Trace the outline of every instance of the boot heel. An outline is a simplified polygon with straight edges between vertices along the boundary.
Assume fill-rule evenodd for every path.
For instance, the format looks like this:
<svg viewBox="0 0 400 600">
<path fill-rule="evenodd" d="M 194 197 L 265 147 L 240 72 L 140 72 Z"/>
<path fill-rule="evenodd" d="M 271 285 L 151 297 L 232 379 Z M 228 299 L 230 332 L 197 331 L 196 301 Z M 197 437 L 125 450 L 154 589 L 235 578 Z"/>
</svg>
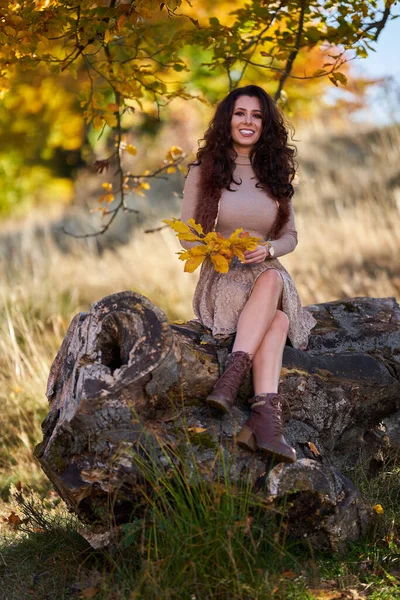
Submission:
<svg viewBox="0 0 400 600">
<path fill-rule="evenodd" d="M 231 408 L 229 403 L 226 401 L 220 398 L 215 398 L 211 396 L 210 396 L 206 398 L 206 403 L 210 406 L 216 409 L 222 413 L 229 413 Z"/>
<path fill-rule="evenodd" d="M 245 425 L 240 432 L 236 439 L 237 443 L 241 446 L 245 448 L 254 452 L 257 450 L 257 446 L 256 437 L 252 430 L 251 430 Z"/>
</svg>

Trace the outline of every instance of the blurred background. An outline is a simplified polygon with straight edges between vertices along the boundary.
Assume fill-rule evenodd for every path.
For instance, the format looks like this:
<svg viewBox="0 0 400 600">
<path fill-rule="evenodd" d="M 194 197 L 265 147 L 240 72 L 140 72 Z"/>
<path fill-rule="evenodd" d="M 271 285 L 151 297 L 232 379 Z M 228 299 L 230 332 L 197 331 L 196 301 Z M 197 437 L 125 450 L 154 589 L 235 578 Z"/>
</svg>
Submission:
<svg viewBox="0 0 400 600">
<path fill-rule="evenodd" d="M 0 418 L 0 494 L 6 497 L 10 482 L 22 479 L 35 483 L 43 481 L 43 476 L 31 457 L 32 447 L 41 437 L 39 425 L 46 412 L 45 386 L 50 366 L 72 317 L 106 295 L 128 289 L 145 294 L 174 320 L 192 318 L 191 301 L 198 274 L 183 273 L 183 265 L 176 257 L 180 245 L 169 228 L 145 234 L 146 229 L 158 229 L 163 218 L 179 217 L 184 173 L 178 170 L 152 182 L 145 195 L 131 194 L 127 203 L 139 213 L 120 213 L 105 235 L 78 239 L 66 234 L 63 229 L 75 234 L 93 233 L 102 227 L 98 209 L 103 183 L 112 180 L 113 172 L 96 173 L 92 163 L 105 157 L 114 143 L 110 127 L 105 127 L 102 134 L 84 121 L 79 100 L 79 78 L 66 71 L 57 75 L 38 65 L 34 73 L 21 69 L 13 74 L 9 91 L 0 98 L 0 262 L 1 277 L 0 317 L 0 401 L 6 408 Z M 294 201 L 300 243 L 294 253 L 281 259 L 294 278 L 304 305 L 357 296 L 400 297 L 400 74 L 398 57 L 399 20 L 388 21 L 374 49 L 365 57 L 360 56 L 341 67 L 348 80 L 347 86 L 336 88 L 326 77 L 313 80 L 291 79 L 285 87 L 281 106 L 295 130 L 294 141 L 298 151 L 299 179 Z M 123 124 L 125 140 L 139 148 L 136 155 L 123 158 L 125 168 L 135 174 L 158 168 L 170 146 L 178 144 L 186 155 L 185 164 L 192 160 L 217 101 L 229 91 L 227 75 L 207 69 L 207 52 L 185 47 L 183 54 L 190 67 L 185 80 L 186 89 L 204 101 L 177 97 L 159 112 L 148 103 L 126 115 Z M 300 55 L 294 70 L 299 74 L 319 67 L 322 51 L 317 49 Z M 241 84 L 257 83 L 273 94 L 277 83 L 255 68 L 249 68 Z M 211 15 L 197 10 L 200 21 Z M 228 12 L 224 2 L 216 10 Z"/>
</svg>

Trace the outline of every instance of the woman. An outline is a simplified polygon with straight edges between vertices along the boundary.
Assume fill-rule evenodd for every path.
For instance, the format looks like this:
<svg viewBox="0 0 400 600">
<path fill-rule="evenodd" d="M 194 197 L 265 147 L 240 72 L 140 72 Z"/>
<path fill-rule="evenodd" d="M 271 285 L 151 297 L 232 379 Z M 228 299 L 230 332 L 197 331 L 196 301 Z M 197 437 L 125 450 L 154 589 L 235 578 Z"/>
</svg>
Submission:
<svg viewBox="0 0 400 600">
<path fill-rule="evenodd" d="M 258 86 L 250 85 L 232 91 L 219 105 L 206 133 L 195 163 L 191 165 L 185 184 L 181 219 L 186 222 L 191 218 L 202 225 L 205 232 L 217 230 L 227 237 L 239 227 L 266 242 L 245 253 L 246 263 L 234 259 L 227 274 L 217 273 L 208 258 L 203 263 L 193 302 L 194 312 L 203 325 L 211 330 L 214 336 L 236 333 L 234 344 L 224 372 L 207 398 L 207 404 L 227 413 L 233 405 L 242 379 L 252 369 L 255 396 L 251 401 L 251 415 L 237 438 L 239 444 L 253 451 L 257 449 L 273 454 L 281 461 L 296 462 L 296 453 L 283 437 L 280 399 L 278 389 L 283 351 L 287 337 L 295 348 L 306 348 L 310 331 L 316 322 L 310 313 L 302 308 L 294 282 L 277 258 L 293 251 L 298 243 L 291 199 L 293 195 L 292 181 L 295 175 L 294 149 L 288 145 L 288 136 L 282 116 L 271 97 Z M 181 241 L 182 246 L 187 249 L 196 244 Z"/>
</svg>

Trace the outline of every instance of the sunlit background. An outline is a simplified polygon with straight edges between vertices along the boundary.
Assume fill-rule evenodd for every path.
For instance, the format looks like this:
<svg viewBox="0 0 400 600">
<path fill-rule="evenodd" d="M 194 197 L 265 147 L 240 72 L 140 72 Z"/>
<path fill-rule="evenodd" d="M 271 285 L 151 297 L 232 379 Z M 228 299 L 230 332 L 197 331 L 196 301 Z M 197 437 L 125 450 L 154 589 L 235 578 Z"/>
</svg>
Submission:
<svg viewBox="0 0 400 600">
<path fill-rule="evenodd" d="M 10 91 L 0 100 L 0 267 L 1 271 L 0 322 L 0 402 L 7 407 L 0 417 L 4 452 L 0 456 L 1 489 L 8 490 L 9 483 L 24 478 L 41 481 L 43 477 L 31 456 L 32 446 L 40 437 L 39 424 L 46 411 L 45 386 L 50 365 L 72 317 L 106 295 L 131 288 L 147 296 L 174 320 L 192 318 L 191 300 L 198 273 L 186 274 L 175 254 L 180 246 L 169 228 L 146 234 L 145 230 L 160 227 L 163 218 L 179 216 L 184 174 L 179 171 L 152 182 L 144 197 L 133 193 L 128 202 L 139 214 L 121 214 L 105 235 L 80 240 L 63 232 L 80 234 L 97 232 L 102 225 L 98 210 L 103 183 L 113 180 L 113 172 L 96 173 L 92 167 L 94 161 L 104 159 L 114 142 L 109 126 L 102 135 L 82 121 L 77 80 L 69 74 L 55 75 L 38 66 L 35 72 L 21 70 L 12 80 Z M 348 86 L 336 88 L 326 79 L 289 81 L 285 91 L 283 109 L 294 126 L 299 166 L 299 182 L 294 201 L 300 242 L 294 253 L 281 259 L 294 278 L 304 305 L 357 296 L 400 297 L 400 123 L 400 79 L 398 57 L 399 20 L 392 20 L 385 28 L 374 51 L 366 58 L 351 59 L 343 69 L 348 78 Z M 185 78 L 188 91 L 208 101 L 175 99 L 159 114 L 149 105 L 126 116 L 124 127 L 125 140 L 138 148 L 137 154 L 124 159 L 126 168 L 135 174 L 158 167 L 171 145 L 179 145 L 187 155 L 186 164 L 192 159 L 218 99 L 228 93 L 228 77 L 211 73 L 202 64 L 208 56 L 188 48 L 184 51 L 192 70 Z M 243 83 L 258 83 L 274 94 L 276 81 L 264 79 L 265 74 L 249 69 Z M 311 52 L 298 60 L 297 73 L 312 72 L 318 67 L 318 52 Z M 200 21 L 211 16 L 197 3 Z M 214 9 L 222 11 L 226 3 Z"/>
</svg>

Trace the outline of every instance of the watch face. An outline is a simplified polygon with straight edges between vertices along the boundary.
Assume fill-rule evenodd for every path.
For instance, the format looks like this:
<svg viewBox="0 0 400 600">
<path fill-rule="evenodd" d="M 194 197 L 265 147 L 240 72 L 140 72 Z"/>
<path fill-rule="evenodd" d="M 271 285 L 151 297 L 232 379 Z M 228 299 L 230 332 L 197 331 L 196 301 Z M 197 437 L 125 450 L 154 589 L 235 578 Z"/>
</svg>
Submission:
<svg viewBox="0 0 400 600">
<path fill-rule="evenodd" d="M 271 245 L 270 244 L 269 251 L 270 256 L 274 256 L 275 252 L 273 246 Z"/>
</svg>

